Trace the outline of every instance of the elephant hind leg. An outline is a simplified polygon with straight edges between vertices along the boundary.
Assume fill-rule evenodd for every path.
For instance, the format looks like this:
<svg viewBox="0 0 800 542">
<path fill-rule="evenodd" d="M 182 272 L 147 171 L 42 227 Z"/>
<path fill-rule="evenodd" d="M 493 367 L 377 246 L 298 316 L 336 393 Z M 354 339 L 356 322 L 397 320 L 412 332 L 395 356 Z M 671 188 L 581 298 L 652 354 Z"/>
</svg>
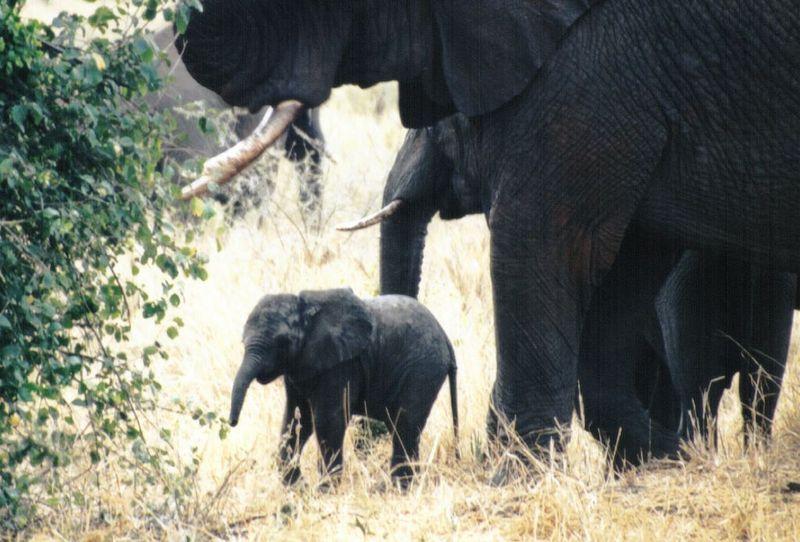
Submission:
<svg viewBox="0 0 800 542">
<path fill-rule="evenodd" d="M 638 465 L 650 459 L 678 459 L 680 441 L 677 433 L 651 419 L 639 404 L 637 398 L 632 396 L 617 395 L 613 398 L 605 398 L 601 409 L 596 405 L 586 404 L 585 410 L 593 409 L 592 416 L 586 415 L 586 426 L 593 436 L 607 447 L 607 454 L 614 466 L 615 471 L 619 472 L 629 467 Z"/>
<path fill-rule="evenodd" d="M 392 442 L 391 475 L 396 484 L 403 490 L 407 489 L 414 477 L 419 456 L 419 447 L 421 430 L 416 420 L 412 420 L 401 412 L 390 421 L 392 432 Z"/>
<path fill-rule="evenodd" d="M 740 385 L 739 390 L 744 422 L 744 445 L 749 446 L 752 435 L 758 440 L 768 441 L 772 428 L 772 423 L 781 389 L 789 348 L 797 287 L 796 275 L 788 273 L 777 273 L 751 266 L 754 304 L 753 311 L 753 346 L 750 353 L 746 353 L 740 374 Z"/>
</svg>

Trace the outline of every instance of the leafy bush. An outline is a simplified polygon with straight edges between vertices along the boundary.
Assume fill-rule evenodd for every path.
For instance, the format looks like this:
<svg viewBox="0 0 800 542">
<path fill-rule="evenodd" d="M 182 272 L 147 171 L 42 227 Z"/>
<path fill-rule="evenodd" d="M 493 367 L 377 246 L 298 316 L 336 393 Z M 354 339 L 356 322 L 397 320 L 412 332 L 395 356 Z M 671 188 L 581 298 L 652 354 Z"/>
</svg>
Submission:
<svg viewBox="0 0 800 542">
<path fill-rule="evenodd" d="M 132 319 L 140 314 L 168 326 L 167 334 L 174 339 L 183 322 L 168 317 L 169 309 L 181 303 L 175 284 L 180 275 L 205 279 L 203 263 L 191 246 L 191 234 L 179 234 L 168 216 L 176 197 L 174 186 L 158 168 L 162 143 L 174 125 L 170 118 L 147 111 L 142 98 L 162 85 L 156 70 L 158 54 L 142 28 L 160 12 L 182 27 L 189 13 L 185 4 L 167 8 L 165 0 L 131 0 L 99 8 L 87 18 L 62 13 L 50 26 L 20 19 L 21 2 L 0 0 L 0 275 L 0 530 L 23 527 L 38 501 L 58 497 L 60 466 L 85 461 L 94 464 L 119 451 L 121 460 L 137 463 L 131 474 L 152 482 L 167 453 L 169 434 L 162 434 L 161 449 L 145 439 L 142 417 L 157 408 L 159 388 L 150 364 L 168 356 L 158 342 L 137 353 L 126 351 Z M 163 274 L 159 295 L 148 294 L 136 277 L 143 266 L 156 266 Z M 194 416 L 209 421 L 215 416 L 200 412 Z"/>
</svg>

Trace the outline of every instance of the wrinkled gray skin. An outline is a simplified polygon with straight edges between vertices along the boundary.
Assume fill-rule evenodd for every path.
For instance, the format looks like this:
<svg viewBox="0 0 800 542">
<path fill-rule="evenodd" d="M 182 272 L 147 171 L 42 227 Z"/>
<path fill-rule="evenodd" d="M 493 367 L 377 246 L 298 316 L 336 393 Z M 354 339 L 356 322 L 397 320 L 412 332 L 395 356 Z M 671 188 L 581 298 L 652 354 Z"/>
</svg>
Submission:
<svg viewBox="0 0 800 542">
<path fill-rule="evenodd" d="M 496 0 L 491 2 L 412 0 L 203 0 L 203 13 L 194 13 L 180 42 L 188 45 L 183 59 L 193 77 L 229 102 L 255 110 L 293 98 L 311 107 L 324 103 L 333 87 L 353 83 L 365 87 L 384 81 L 398 81 L 400 118 L 407 127 L 422 128 L 458 111 L 470 117 L 466 138 L 474 151 L 489 220 L 497 363 L 491 403 L 531 450 L 561 448 L 558 426 L 568 427 L 572 416 L 582 330 L 593 297 L 618 256 L 624 237 L 634 224 L 658 241 L 676 242 L 683 248 L 725 252 L 769 268 L 800 273 L 800 14 L 795 0 L 697 0 L 690 2 L 639 0 Z M 505 442 L 507 438 L 489 425 L 490 434 Z"/>
<path fill-rule="evenodd" d="M 676 454 L 679 434 L 690 438 L 695 424 L 703 436 L 709 436 L 708 419 L 716 417 L 721 392 L 730 385 L 733 374 L 740 373 L 740 394 L 746 441 L 753 434 L 769 437 L 788 350 L 796 283 L 794 274 L 770 272 L 725 255 L 687 250 L 682 257 L 674 245 L 658 243 L 634 231 L 624 241 L 617 261 L 593 300 L 584 329 L 578 368 L 585 423 L 595 437 L 609 443 L 617 468 L 651 456 L 668 456 Z M 434 214 L 450 220 L 481 211 L 479 185 L 470 169 L 455 171 L 454 163 L 470 163 L 456 158 L 466 153 L 457 142 L 468 120 L 458 114 L 441 121 L 433 128 L 409 131 L 386 181 L 383 204 L 400 198 L 406 205 L 381 224 L 381 293 L 417 296 L 427 227 Z M 703 394 L 708 394 L 708 410 L 704 410 Z"/>
<path fill-rule="evenodd" d="M 381 420 L 392 430 L 393 446 L 391 462 L 392 476 L 404 487 L 411 481 L 414 471 L 410 463 L 417 461 L 420 435 L 443 382 L 449 376 L 454 429 L 457 434 L 456 360 L 449 339 L 431 313 L 416 300 L 403 296 L 383 296 L 361 301 L 349 288 L 319 291 L 305 291 L 297 295 L 268 295 L 261 299 L 248 317 L 244 330 L 245 355 L 234 382 L 231 402 L 230 425 L 237 425 L 247 389 L 254 379 L 264 385 L 283 375 L 286 392 L 286 408 L 282 424 L 279 457 L 285 483 L 290 484 L 301 478 L 297 461 L 308 438 L 316 431 L 321 454 L 320 470 L 335 479 L 342 467 L 342 443 L 350 416 L 359 415 Z"/>
<path fill-rule="evenodd" d="M 191 159 L 204 160 L 216 155 L 225 150 L 215 135 L 202 133 L 197 118 L 181 113 L 177 109 L 199 101 L 205 110 L 221 112 L 230 108 L 217 94 L 198 84 L 189 74 L 177 50 L 173 45 L 174 35 L 170 27 L 165 27 L 154 34 L 153 38 L 159 49 L 166 51 L 170 65 L 162 65 L 163 75 L 170 74 L 171 80 L 161 91 L 150 96 L 149 104 L 157 110 L 172 110 L 177 126 L 177 132 L 183 136 L 164 145 L 164 155 L 178 163 Z M 324 145 L 324 138 L 320 129 L 318 109 L 309 109 L 302 113 L 281 141 L 286 157 L 295 163 L 300 180 L 299 197 L 304 213 L 312 217 L 319 212 L 322 197 L 321 170 L 321 150 Z M 223 129 L 228 129 L 240 139 L 248 136 L 255 129 L 265 113 L 265 107 L 255 113 L 239 112 L 235 114 L 233 123 L 229 126 L 219 126 Z M 228 201 L 227 194 L 219 193 L 214 196 L 224 204 Z M 295 128 L 300 130 L 315 142 L 316 147 L 304 139 Z M 256 205 L 263 195 L 259 194 L 249 194 L 254 198 Z"/>
</svg>

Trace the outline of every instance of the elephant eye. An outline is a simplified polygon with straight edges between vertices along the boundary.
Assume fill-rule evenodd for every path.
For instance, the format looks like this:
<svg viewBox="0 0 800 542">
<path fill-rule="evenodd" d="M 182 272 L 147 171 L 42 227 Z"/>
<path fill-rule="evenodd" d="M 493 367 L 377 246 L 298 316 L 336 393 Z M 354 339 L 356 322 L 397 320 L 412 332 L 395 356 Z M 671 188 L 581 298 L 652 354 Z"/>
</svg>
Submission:
<svg viewBox="0 0 800 542">
<path fill-rule="evenodd" d="M 283 335 L 276 338 L 275 345 L 278 354 L 287 354 L 291 346 L 291 341 L 289 337 L 285 335 Z"/>
</svg>

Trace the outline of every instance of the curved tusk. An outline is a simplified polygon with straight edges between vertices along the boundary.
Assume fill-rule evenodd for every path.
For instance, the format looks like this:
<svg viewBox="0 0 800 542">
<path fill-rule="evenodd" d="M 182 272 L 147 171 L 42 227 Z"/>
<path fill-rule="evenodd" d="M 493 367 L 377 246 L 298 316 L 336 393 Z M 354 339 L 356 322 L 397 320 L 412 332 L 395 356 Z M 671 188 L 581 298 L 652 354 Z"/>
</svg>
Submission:
<svg viewBox="0 0 800 542">
<path fill-rule="evenodd" d="M 355 221 L 339 225 L 335 228 L 340 231 L 357 231 L 374 225 L 384 221 L 400 209 L 405 203 L 405 201 L 400 199 L 395 199 L 375 213 L 367 216 Z"/>
<path fill-rule="evenodd" d="M 184 187 L 181 192 L 181 198 L 185 200 L 195 196 L 200 196 L 207 192 L 209 183 L 225 184 L 251 164 L 288 129 L 303 107 L 301 102 L 294 100 L 288 100 L 280 103 L 270 114 L 265 115 L 252 134 L 240 141 L 234 146 L 207 160 L 204 165 L 201 177 Z"/>
</svg>

